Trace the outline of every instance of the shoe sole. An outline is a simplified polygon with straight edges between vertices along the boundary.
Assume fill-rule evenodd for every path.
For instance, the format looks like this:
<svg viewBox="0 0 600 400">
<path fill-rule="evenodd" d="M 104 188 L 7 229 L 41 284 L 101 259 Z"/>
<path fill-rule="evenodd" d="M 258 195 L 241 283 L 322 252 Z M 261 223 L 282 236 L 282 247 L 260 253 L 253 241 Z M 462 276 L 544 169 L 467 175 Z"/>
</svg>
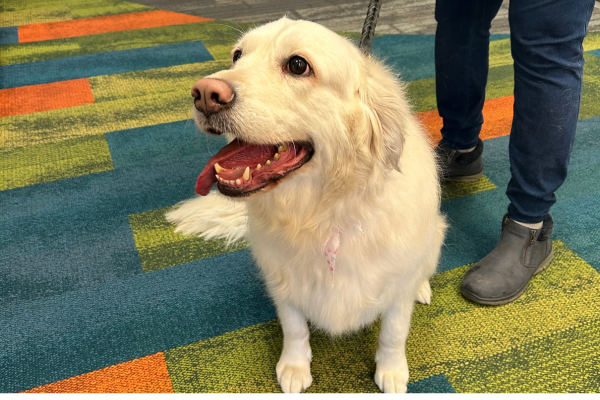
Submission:
<svg viewBox="0 0 600 400">
<path fill-rule="evenodd" d="M 465 183 L 474 182 L 480 179 L 483 175 L 483 171 L 473 175 L 466 176 L 462 176 L 448 177 L 444 179 L 444 181 L 449 182 L 454 182 Z"/>
<path fill-rule="evenodd" d="M 476 303 L 484 305 L 490 305 L 494 306 L 507 304 L 515 300 L 521 296 L 524 292 L 528 284 L 527 284 L 518 292 L 514 295 L 509 298 L 495 301 L 489 301 L 478 298 L 467 292 L 461 291 L 464 297 Z M 540 273 L 546 269 L 550 265 L 553 260 L 554 251 L 552 247 L 550 254 L 544 259 L 533 273 L 532 277 Z"/>
</svg>

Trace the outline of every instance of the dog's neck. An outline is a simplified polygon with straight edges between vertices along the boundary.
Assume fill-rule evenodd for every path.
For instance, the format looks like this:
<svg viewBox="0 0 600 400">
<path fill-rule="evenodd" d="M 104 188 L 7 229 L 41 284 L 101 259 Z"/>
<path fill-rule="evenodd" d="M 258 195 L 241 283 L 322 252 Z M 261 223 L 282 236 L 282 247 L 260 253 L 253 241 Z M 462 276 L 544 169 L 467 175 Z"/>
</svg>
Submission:
<svg viewBox="0 0 600 400">
<path fill-rule="evenodd" d="M 383 197 L 380 193 L 382 189 L 381 182 L 385 182 L 390 173 L 398 173 L 376 165 L 367 171 L 366 169 L 344 177 L 321 174 L 311 178 L 304 176 L 291 180 L 268 192 L 249 200 L 248 204 L 252 209 L 250 216 L 257 219 L 262 226 L 269 231 L 282 233 L 289 237 L 298 236 L 298 241 L 302 235 L 322 243 L 330 236 L 333 229 L 345 231 L 370 219 L 371 210 L 378 209 L 377 204 Z"/>
</svg>

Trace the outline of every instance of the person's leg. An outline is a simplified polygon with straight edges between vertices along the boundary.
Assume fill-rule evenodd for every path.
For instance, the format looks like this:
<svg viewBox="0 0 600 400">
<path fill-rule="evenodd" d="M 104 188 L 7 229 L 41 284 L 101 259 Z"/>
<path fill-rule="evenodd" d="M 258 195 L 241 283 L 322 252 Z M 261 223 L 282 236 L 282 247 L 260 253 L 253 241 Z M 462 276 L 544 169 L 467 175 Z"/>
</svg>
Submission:
<svg viewBox="0 0 600 400">
<path fill-rule="evenodd" d="M 510 0 L 509 19 L 511 31 L 511 46 L 514 63 L 515 80 L 514 97 L 514 115 L 510 138 L 509 151 L 512 177 L 506 192 L 510 202 L 508 214 L 511 219 L 526 223 L 537 223 L 544 220 L 555 201 L 555 192 L 565 180 L 576 128 L 580 105 L 584 59 L 582 45 L 594 5 L 594 0 Z"/>
<path fill-rule="evenodd" d="M 442 137 L 445 143 L 452 149 L 461 150 L 469 149 L 476 146 L 483 121 L 482 110 L 485 99 L 485 88 L 487 81 L 489 58 L 489 31 L 492 20 L 497 13 L 503 0 L 436 0 L 435 17 L 438 23 L 436 32 L 435 45 L 436 93 L 439 114 L 443 119 Z"/>
<path fill-rule="evenodd" d="M 582 44 L 595 0 L 511 0 L 509 11 L 512 53 L 515 63 L 515 96 L 514 115 L 509 147 L 512 177 L 506 192 L 511 202 L 502 224 L 502 236 L 495 248 L 465 274 L 460 288 L 465 297 L 480 304 L 493 305 L 505 304 L 519 297 L 533 275 L 545 269 L 552 262 L 553 252 L 551 238 L 553 223 L 548 211 L 555 201 L 554 193 L 565 180 L 579 111 L 583 68 L 583 51 Z M 542 226 L 524 226 L 518 222 Z"/>
<path fill-rule="evenodd" d="M 443 120 L 442 139 L 435 148 L 441 168 L 441 179 L 445 181 L 471 182 L 479 179 L 483 173 L 483 142 L 478 138 L 483 121 L 482 109 L 484 104 L 489 62 L 489 31 L 492 20 L 497 13 L 503 0 L 437 0 L 435 14 L 437 24 L 435 43 L 436 92 L 438 111 Z"/>
</svg>

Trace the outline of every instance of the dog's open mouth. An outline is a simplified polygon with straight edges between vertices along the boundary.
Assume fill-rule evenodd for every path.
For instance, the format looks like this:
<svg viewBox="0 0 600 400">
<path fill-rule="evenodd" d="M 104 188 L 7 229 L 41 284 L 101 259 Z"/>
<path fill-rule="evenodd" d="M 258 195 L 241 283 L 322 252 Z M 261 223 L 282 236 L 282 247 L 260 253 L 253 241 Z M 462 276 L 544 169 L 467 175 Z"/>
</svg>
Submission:
<svg viewBox="0 0 600 400">
<path fill-rule="evenodd" d="M 208 194 L 216 182 L 219 191 L 226 195 L 236 197 L 249 195 L 277 181 L 301 167 L 310 160 L 314 152 L 313 148 L 307 143 L 286 143 L 278 145 L 259 145 L 247 143 L 236 139 L 223 148 L 214 156 L 210 159 L 198 178 L 196 185 L 196 193 L 204 196 Z"/>
</svg>

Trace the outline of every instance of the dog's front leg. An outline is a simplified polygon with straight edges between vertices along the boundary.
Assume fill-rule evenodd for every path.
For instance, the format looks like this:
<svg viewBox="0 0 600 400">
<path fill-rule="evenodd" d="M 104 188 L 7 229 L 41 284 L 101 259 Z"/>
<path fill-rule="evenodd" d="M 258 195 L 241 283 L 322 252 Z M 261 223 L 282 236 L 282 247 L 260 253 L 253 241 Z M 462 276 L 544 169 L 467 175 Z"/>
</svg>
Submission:
<svg viewBox="0 0 600 400">
<path fill-rule="evenodd" d="M 276 367 L 278 381 L 284 393 L 300 393 L 310 386 L 312 382 L 312 377 L 310 371 L 310 365 L 312 354 L 309 342 L 309 331 L 306 319 L 302 313 L 287 303 L 283 303 L 276 305 L 283 332 L 283 350 L 279 361 Z"/>
<path fill-rule="evenodd" d="M 407 384 L 409 377 L 408 365 L 405 354 L 405 344 L 408 336 L 413 305 L 413 298 L 408 299 L 399 299 L 382 315 L 378 346 L 375 360 L 377 364 L 375 376 L 375 382 L 384 393 L 405 393 L 407 389 Z"/>
</svg>

